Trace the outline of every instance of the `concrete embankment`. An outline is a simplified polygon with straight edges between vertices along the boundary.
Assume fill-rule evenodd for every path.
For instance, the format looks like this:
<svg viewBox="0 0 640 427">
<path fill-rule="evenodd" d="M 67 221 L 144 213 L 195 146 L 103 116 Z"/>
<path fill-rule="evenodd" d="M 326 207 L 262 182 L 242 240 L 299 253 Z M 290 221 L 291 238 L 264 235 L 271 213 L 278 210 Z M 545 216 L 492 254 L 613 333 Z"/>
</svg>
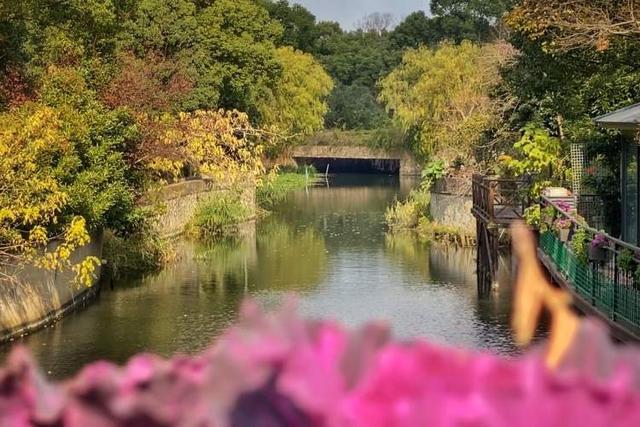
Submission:
<svg viewBox="0 0 640 427">
<path fill-rule="evenodd" d="M 27 265 L 18 267 L 8 272 L 12 280 L 0 278 L 0 344 L 33 332 L 54 323 L 70 312 L 87 304 L 100 292 L 100 267 L 91 287 L 81 286 L 74 282 L 75 273 L 69 270 L 61 271 L 46 270 Z M 162 207 L 161 212 L 156 219 L 155 224 L 161 236 L 168 239 L 180 235 L 193 215 L 199 202 L 212 197 L 221 196 L 230 191 L 235 191 L 206 180 L 189 180 L 164 187 L 144 202 L 159 202 Z M 102 259 L 103 233 L 94 233 L 89 244 L 77 250 L 72 256 L 72 262 L 77 262 L 90 256 Z M 255 185 L 246 185 L 241 191 L 241 197 L 245 204 L 255 212 Z"/>
</svg>

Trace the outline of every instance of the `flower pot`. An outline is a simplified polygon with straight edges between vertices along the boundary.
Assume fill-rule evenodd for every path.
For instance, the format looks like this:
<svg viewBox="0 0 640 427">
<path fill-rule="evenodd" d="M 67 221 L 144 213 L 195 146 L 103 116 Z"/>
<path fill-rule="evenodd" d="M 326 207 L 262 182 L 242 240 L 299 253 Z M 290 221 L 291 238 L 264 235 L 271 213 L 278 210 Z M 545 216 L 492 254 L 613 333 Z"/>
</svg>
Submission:
<svg viewBox="0 0 640 427">
<path fill-rule="evenodd" d="M 606 260 L 606 250 L 605 248 L 600 246 L 595 246 L 597 247 L 590 246 L 589 249 L 589 260 L 593 262 L 602 262 Z"/>
<path fill-rule="evenodd" d="M 569 239 L 570 229 L 561 229 L 558 231 L 560 240 L 565 243 L 568 242 Z"/>
</svg>

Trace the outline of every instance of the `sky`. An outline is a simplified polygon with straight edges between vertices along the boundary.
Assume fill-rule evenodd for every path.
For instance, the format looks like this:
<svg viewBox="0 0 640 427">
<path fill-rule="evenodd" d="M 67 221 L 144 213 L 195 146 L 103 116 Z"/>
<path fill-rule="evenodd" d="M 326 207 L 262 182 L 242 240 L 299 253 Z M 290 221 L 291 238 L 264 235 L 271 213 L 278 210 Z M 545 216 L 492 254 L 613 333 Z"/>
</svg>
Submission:
<svg viewBox="0 0 640 427">
<path fill-rule="evenodd" d="M 352 29 L 357 22 L 364 16 L 374 12 L 391 13 L 399 21 L 414 11 L 428 9 L 428 0 L 295 0 L 292 2 L 301 4 L 314 13 L 319 21 L 338 21 L 344 29 Z"/>
</svg>

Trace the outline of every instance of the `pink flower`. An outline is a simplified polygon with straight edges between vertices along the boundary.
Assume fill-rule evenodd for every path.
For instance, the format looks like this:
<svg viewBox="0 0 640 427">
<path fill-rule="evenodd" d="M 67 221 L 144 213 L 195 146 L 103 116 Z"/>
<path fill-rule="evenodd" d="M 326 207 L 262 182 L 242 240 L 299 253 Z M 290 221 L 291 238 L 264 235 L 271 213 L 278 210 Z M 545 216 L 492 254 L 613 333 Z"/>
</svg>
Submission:
<svg viewBox="0 0 640 427">
<path fill-rule="evenodd" d="M 0 426 L 59 425 L 69 427 L 91 426 L 108 427 L 127 425 L 162 426 L 371 427 L 474 426 L 640 426 L 640 361 L 638 349 L 612 346 L 605 328 L 590 320 L 583 322 L 579 336 L 558 372 L 548 372 L 538 352 L 512 360 L 488 354 L 479 354 L 433 345 L 421 340 L 403 343 L 390 342 L 387 327 L 373 323 L 353 333 L 332 322 L 313 322 L 300 319 L 291 303 L 277 314 L 265 315 L 252 302 L 243 307 L 240 321 L 208 350 L 197 356 L 179 356 L 169 360 L 149 355 L 137 356 L 122 368 L 105 362 L 92 364 L 71 380 L 59 385 L 47 383 L 24 349 L 16 349 L 0 373 Z"/>
</svg>

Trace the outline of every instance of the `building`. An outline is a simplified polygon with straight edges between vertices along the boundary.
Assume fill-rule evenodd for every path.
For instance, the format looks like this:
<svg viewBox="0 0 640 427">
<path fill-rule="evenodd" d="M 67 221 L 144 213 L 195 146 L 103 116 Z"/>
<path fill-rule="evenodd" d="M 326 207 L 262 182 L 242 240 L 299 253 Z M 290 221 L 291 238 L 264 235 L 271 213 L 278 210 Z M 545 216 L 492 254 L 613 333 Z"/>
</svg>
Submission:
<svg viewBox="0 0 640 427">
<path fill-rule="evenodd" d="M 640 129 L 640 104 L 636 104 L 596 118 L 595 122 L 602 127 L 621 131 L 621 142 L 623 146 L 621 161 L 621 187 L 622 209 L 622 238 L 625 242 L 638 246 L 640 242 L 640 199 L 639 194 L 640 171 L 638 167 L 640 160 L 640 147 L 638 137 Z"/>
</svg>

